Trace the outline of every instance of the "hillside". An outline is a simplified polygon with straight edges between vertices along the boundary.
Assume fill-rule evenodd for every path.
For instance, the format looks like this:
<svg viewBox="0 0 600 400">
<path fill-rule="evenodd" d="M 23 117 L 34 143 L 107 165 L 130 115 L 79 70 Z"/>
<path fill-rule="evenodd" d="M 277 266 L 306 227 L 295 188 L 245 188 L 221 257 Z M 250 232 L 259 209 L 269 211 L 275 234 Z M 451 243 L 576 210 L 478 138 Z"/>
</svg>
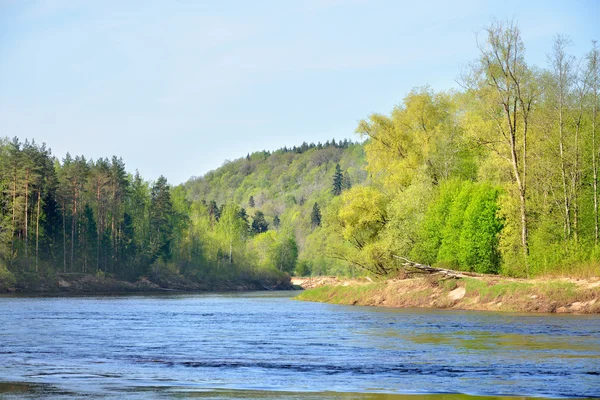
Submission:
<svg viewBox="0 0 600 400">
<path fill-rule="evenodd" d="M 293 232 L 298 249 L 299 273 L 307 273 L 310 269 L 314 274 L 337 273 L 348 273 L 348 264 L 327 259 L 319 237 L 322 233 L 319 226 L 313 226 L 311 215 L 316 203 L 322 214 L 335 196 L 333 190 L 333 182 L 337 164 L 342 172 L 344 188 L 364 183 L 367 178 L 367 173 L 364 169 L 365 157 L 363 145 L 346 141 L 336 143 L 334 139 L 323 144 L 307 144 L 289 149 L 285 148 L 272 152 L 255 152 L 237 160 L 225 162 L 223 166 L 200 177 L 191 179 L 183 185 L 188 199 L 193 202 L 203 200 L 207 205 L 214 201 L 218 208 L 225 204 L 232 203 L 242 207 L 251 220 L 260 210 L 264 215 L 269 229 L 281 232 Z"/>
</svg>

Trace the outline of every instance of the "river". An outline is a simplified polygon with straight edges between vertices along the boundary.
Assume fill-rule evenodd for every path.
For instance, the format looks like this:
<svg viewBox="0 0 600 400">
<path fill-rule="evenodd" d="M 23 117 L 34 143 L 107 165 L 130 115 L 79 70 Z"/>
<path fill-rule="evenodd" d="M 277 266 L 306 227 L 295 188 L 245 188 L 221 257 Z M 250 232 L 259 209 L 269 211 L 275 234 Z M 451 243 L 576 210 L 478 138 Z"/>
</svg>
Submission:
<svg viewBox="0 0 600 400">
<path fill-rule="evenodd" d="M 407 398 L 414 399 L 467 398 L 471 396 L 522 397 L 600 397 L 600 316 L 511 314 L 423 309 L 392 309 L 342 306 L 291 300 L 292 292 L 257 292 L 238 294 L 193 294 L 63 297 L 0 296 L 0 398 L 115 398 L 188 398 L 385 399 Z"/>
</svg>

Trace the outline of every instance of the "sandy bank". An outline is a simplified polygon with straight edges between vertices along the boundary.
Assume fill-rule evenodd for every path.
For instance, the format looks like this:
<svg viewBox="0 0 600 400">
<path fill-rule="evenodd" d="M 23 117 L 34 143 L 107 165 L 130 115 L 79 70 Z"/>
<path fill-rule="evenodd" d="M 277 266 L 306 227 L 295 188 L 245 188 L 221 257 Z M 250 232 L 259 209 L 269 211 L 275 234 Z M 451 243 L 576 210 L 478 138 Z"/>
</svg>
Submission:
<svg viewBox="0 0 600 400">
<path fill-rule="evenodd" d="M 396 279 L 374 282 L 363 280 L 346 280 L 334 277 L 304 278 L 293 278 L 292 283 L 307 289 L 298 296 L 299 300 L 314 301 L 353 305 L 397 307 L 416 307 L 519 312 L 568 313 L 600 313 L 600 278 L 584 280 L 562 279 L 540 279 L 530 280 L 493 277 L 450 279 L 442 279 L 436 276 L 428 276 L 401 280 Z"/>
</svg>

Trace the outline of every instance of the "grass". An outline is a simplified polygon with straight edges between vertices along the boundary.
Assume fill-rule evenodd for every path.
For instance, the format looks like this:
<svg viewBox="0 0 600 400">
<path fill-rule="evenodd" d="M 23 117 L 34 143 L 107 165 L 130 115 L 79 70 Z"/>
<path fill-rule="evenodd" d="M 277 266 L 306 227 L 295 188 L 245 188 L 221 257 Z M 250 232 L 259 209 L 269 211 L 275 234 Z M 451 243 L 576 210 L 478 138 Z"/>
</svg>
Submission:
<svg viewBox="0 0 600 400">
<path fill-rule="evenodd" d="M 588 262 L 583 262 L 579 263 L 565 264 L 553 267 L 550 271 L 546 271 L 542 270 L 538 276 L 542 278 L 555 278 L 566 277 L 578 279 L 587 279 L 599 276 L 600 268 L 600 262 L 596 261 L 592 261 Z"/>
</svg>

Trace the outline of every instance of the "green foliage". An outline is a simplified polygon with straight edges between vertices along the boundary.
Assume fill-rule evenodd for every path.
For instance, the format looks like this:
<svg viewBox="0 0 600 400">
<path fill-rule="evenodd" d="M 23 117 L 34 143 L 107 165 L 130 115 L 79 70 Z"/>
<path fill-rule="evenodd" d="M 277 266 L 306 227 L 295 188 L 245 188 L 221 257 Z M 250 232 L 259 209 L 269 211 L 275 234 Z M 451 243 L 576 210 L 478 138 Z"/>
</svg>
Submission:
<svg viewBox="0 0 600 400">
<path fill-rule="evenodd" d="M 460 234 L 458 260 L 462 269 L 470 270 L 481 273 L 499 273 L 501 258 L 498 249 L 498 236 L 502 228 L 502 221 L 498 219 L 497 214 L 498 208 L 497 199 L 499 191 L 489 184 L 481 183 L 474 188 L 469 204 L 464 212 L 462 228 Z"/>
<path fill-rule="evenodd" d="M 430 203 L 428 207 L 421 225 L 419 244 L 413 251 L 413 256 L 422 262 L 430 264 L 440 263 L 447 267 L 482 273 L 498 273 L 501 261 L 498 245 L 500 233 L 503 227 L 502 221 L 498 216 L 498 202 L 499 190 L 488 183 L 473 183 L 469 181 L 452 180 L 444 183 L 439 189 L 437 194 Z"/>
<path fill-rule="evenodd" d="M 460 262 L 459 255 L 461 234 L 465 217 L 465 213 L 470 201 L 473 188 L 473 183 L 469 181 L 460 183 L 460 190 L 450 206 L 445 226 L 443 225 L 441 245 L 438 252 L 437 261 L 445 263 L 454 267 L 460 267 Z"/>
<path fill-rule="evenodd" d="M 387 263 L 389 259 L 389 253 L 381 240 L 381 235 L 387 222 L 387 206 L 389 199 L 373 187 L 363 186 L 357 186 L 344 193 L 333 203 L 328 215 L 328 224 L 343 242 L 334 249 L 335 256 L 377 275 L 385 275 L 390 271 L 390 267 Z"/>
<path fill-rule="evenodd" d="M 270 250 L 270 254 L 271 262 L 278 271 L 290 273 L 295 269 L 298 257 L 298 249 L 295 238 L 292 234 L 281 234 L 278 235 L 274 244 Z"/>
<path fill-rule="evenodd" d="M 298 262 L 296 268 L 294 272 L 294 275 L 299 276 L 310 276 L 311 274 L 312 268 L 310 262 L 306 260 L 303 260 Z"/>
<path fill-rule="evenodd" d="M 7 288 L 13 286 L 16 282 L 16 280 L 14 274 L 7 270 L 5 267 L 0 265 L 0 289 Z"/>
<path fill-rule="evenodd" d="M 419 241 L 419 232 L 428 202 L 431 197 L 432 188 L 430 183 L 426 180 L 419 180 L 404 189 L 393 197 L 387 206 L 387 221 L 385 229 L 382 233 L 382 242 L 385 247 L 389 257 L 387 262 L 392 270 L 397 267 L 397 260 L 393 259 L 393 255 L 406 257 L 412 253 L 414 247 Z"/>
<path fill-rule="evenodd" d="M 451 180 L 441 184 L 437 194 L 429 204 L 422 223 L 421 228 L 420 236 L 413 250 L 413 257 L 423 263 L 430 264 L 437 263 L 438 253 L 442 244 L 443 234 L 451 207 L 461 188 L 461 181 Z"/>
</svg>

